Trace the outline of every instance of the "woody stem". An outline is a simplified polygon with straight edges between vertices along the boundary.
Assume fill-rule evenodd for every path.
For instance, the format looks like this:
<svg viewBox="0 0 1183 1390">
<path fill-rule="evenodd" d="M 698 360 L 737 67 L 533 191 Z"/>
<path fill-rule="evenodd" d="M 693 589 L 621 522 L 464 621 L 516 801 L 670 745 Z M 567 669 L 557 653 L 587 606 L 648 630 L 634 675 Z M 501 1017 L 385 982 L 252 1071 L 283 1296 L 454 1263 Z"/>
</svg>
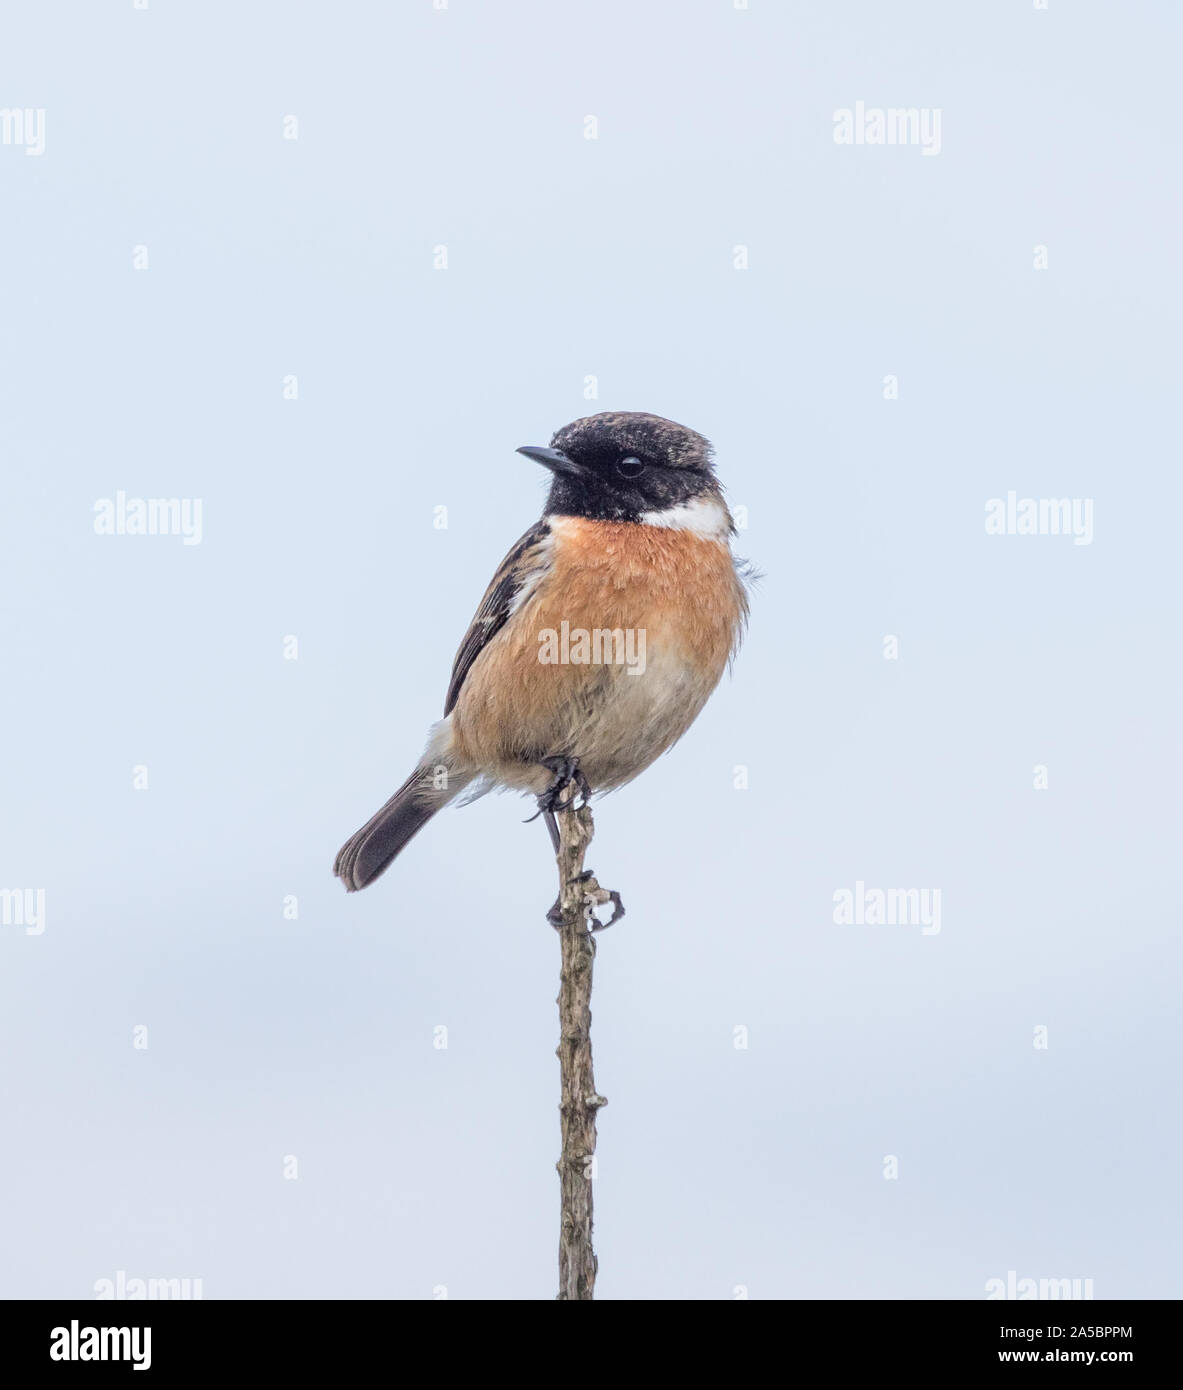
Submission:
<svg viewBox="0 0 1183 1390">
<path fill-rule="evenodd" d="M 593 1072 L 590 1004 L 596 943 L 589 926 L 591 909 L 586 892 L 586 880 L 581 880 L 585 855 L 595 830 L 591 812 L 586 805 L 577 810 L 565 809 L 578 793 L 574 784 L 564 793 L 557 817 L 560 922 L 556 923 L 561 945 L 561 965 L 559 998 L 560 1038 L 556 1052 L 561 1066 L 561 1155 L 557 1164 L 561 1193 L 558 1300 L 592 1301 L 598 1264 L 592 1244 L 594 1164 L 597 1110 L 608 1102 L 596 1092 Z"/>
</svg>

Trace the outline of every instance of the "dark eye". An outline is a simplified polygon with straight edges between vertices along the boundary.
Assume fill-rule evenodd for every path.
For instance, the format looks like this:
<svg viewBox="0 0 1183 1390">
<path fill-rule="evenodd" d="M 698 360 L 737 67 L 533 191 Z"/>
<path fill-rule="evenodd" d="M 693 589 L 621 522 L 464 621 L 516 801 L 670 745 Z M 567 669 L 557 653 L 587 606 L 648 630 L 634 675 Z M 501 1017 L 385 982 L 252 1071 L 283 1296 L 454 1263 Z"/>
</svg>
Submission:
<svg viewBox="0 0 1183 1390">
<path fill-rule="evenodd" d="M 628 479 L 634 479 L 640 476 L 645 470 L 646 465 L 636 456 L 629 456 L 617 461 L 616 470 L 619 475 Z"/>
</svg>

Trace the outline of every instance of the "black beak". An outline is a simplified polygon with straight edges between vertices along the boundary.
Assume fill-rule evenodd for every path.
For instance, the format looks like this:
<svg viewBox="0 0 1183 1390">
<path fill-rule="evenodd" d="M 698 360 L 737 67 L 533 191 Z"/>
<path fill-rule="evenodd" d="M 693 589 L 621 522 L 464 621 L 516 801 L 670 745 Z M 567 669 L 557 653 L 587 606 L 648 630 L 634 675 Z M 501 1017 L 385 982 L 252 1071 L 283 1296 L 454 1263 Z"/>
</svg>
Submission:
<svg viewBox="0 0 1183 1390">
<path fill-rule="evenodd" d="M 574 476 L 584 476 L 585 469 L 561 451 L 552 448 L 533 446 L 523 446 L 515 451 L 541 464 L 557 474 L 566 474 Z"/>
</svg>

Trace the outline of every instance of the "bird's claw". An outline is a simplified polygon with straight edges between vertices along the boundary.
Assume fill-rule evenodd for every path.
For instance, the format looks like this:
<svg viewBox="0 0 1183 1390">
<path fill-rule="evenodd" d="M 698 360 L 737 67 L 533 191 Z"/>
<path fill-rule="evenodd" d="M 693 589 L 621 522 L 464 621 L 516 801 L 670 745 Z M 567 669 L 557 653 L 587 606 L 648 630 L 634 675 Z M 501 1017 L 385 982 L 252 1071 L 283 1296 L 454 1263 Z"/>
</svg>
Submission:
<svg viewBox="0 0 1183 1390">
<path fill-rule="evenodd" d="M 557 757 L 541 760 L 539 764 L 554 773 L 554 779 L 548 788 L 537 799 L 538 811 L 524 823 L 530 823 L 544 813 L 554 814 L 560 811 L 580 809 L 590 803 L 591 787 L 579 764 L 579 759 L 575 757 Z M 573 782 L 577 793 L 564 801 L 563 796 Z M 581 806 L 576 804 L 578 796 L 582 798 Z"/>
</svg>

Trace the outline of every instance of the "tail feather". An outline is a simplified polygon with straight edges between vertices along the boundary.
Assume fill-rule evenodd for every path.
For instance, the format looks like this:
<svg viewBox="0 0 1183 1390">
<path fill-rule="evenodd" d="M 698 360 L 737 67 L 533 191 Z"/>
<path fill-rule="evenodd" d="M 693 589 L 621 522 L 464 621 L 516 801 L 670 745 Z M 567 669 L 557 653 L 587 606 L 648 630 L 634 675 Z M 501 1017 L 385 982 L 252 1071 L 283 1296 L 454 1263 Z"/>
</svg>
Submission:
<svg viewBox="0 0 1183 1390">
<path fill-rule="evenodd" d="M 341 848 L 334 863 L 334 874 L 342 879 L 348 892 L 358 891 L 377 879 L 420 829 L 467 785 L 469 777 L 451 776 L 446 787 L 437 787 L 434 768 L 419 766 L 403 785 Z"/>
</svg>

